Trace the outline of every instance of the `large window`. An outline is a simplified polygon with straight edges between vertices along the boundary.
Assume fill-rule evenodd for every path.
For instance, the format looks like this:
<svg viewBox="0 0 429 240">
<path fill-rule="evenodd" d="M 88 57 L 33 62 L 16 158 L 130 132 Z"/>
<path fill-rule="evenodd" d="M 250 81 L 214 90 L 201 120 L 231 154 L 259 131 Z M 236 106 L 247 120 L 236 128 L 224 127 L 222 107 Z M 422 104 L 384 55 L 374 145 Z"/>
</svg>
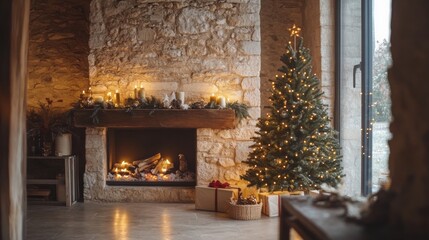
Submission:
<svg viewBox="0 0 429 240">
<path fill-rule="evenodd" d="M 391 119 L 390 110 L 390 91 L 387 79 L 387 69 L 390 64 L 390 18 L 391 0 L 337 0 L 337 55 L 337 93 L 338 99 L 336 108 L 338 117 L 337 118 L 343 152 L 343 163 L 346 176 L 344 180 L 344 190 L 347 195 L 366 195 L 378 189 L 381 182 L 387 180 L 388 170 L 387 164 L 389 153 L 388 142 L 390 138 L 389 123 Z"/>
</svg>

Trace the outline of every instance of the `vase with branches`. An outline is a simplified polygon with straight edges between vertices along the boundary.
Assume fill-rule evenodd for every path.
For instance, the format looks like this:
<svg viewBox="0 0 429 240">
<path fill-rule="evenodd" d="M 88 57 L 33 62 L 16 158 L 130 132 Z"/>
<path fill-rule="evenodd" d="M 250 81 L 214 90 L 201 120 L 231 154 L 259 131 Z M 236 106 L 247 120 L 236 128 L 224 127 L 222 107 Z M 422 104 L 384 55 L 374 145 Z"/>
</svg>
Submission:
<svg viewBox="0 0 429 240">
<path fill-rule="evenodd" d="M 68 113 L 59 110 L 58 108 L 54 107 L 54 102 L 62 102 L 62 100 L 53 100 L 49 98 L 44 99 L 47 102 L 39 102 L 38 107 L 32 108 L 28 111 L 27 116 L 27 135 L 29 144 L 29 153 L 33 155 L 41 154 L 45 156 L 48 156 L 52 154 L 52 150 L 55 137 L 61 134 L 66 133 L 71 133 L 71 126 L 68 120 Z"/>
</svg>

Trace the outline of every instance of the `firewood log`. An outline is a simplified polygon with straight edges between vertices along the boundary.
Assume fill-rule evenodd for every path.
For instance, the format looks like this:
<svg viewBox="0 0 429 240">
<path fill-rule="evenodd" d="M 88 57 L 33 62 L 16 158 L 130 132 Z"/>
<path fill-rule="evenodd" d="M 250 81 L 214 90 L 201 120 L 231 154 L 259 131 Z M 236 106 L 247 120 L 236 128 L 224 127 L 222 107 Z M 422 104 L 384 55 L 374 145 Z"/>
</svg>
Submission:
<svg viewBox="0 0 429 240">
<path fill-rule="evenodd" d="M 144 165 L 153 165 L 157 164 L 157 163 L 161 158 L 161 154 L 159 153 L 149 158 L 144 160 L 143 162 L 139 164 L 139 166 Z"/>
<path fill-rule="evenodd" d="M 149 170 L 155 167 L 156 167 L 156 166 L 159 161 L 160 160 L 157 160 L 155 161 L 150 164 L 144 164 L 139 167 L 138 166 L 139 172 L 144 172 Z"/>
<path fill-rule="evenodd" d="M 131 164 L 129 163 L 122 164 L 121 162 L 117 163 L 114 163 L 114 167 L 113 165 L 114 168 L 119 168 L 120 169 L 129 167 Z"/>
<path fill-rule="evenodd" d="M 155 175 L 159 172 L 161 172 L 162 168 L 164 164 L 165 159 L 163 158 L 161 158 L 156 165 L 151 171 L 151 173 Z"/>
<path fill-rule="evenodd" d="M 140 164 L 145 163 L 150 163 L 154 161 L 159 160 L 161 158 L 161 154 L 159 153 L 156 154 L 146 159 L 133 161 L 133 165 L 141 167 L 140 166 Z"/>
<path fill-rule="evenodd" d="M 154 168 L 158 163 L 160 159 L 156 160 L 152 162 L 148 163 L 143 163 L 139 164 L 138 168 L 142 168 L 143 169 L 149 167 Z"/>
</svg>

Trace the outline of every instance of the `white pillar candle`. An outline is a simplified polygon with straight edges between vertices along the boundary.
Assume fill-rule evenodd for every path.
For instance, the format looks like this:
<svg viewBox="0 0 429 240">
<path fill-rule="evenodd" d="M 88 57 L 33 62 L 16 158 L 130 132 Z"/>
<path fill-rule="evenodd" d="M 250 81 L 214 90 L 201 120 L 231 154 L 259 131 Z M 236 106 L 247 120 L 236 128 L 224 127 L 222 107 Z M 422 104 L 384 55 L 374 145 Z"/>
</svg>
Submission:
<svg viewBox="0 0 429 240">
<path fill-rule="evenodd" d="M 226 101 L 225 97 L 221 96 L 219 98 L 219 104 L 221 108 L 225 108 L 226 106 Z"/>
<path fill-rule="evenodd" d="M 185 102 L 185 92 L 179 92 L 178 91 L 177 96 L 176 98 L 181 101 L 182 104 L 186 103 Z"/>
</svg>

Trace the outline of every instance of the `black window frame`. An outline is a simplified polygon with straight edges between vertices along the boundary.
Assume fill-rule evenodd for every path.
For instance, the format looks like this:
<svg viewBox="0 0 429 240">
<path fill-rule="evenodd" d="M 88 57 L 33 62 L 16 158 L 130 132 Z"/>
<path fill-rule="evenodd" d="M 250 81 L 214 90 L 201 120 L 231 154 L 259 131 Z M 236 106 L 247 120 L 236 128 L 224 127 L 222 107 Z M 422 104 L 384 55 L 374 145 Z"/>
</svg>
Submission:
<svg viewBox="0 0 429 240">
<path fill-rule="evenodd" d="M 372 193 L 372 164 L 371 160 L 372 148 L 372 134 L 371 127 L 372 111 L 371 107 L 372 99 L 372 77 L 373 29 L 373 21 L 372 17 L 373 11 L 372 6 L 373 0 L 361 0 L 361 24 L 362 28 L 361 35 L 361 41 L 362 47 L 360 68 L 361 70 L 361 80 L 362 92 L 361 105 L 362 103 L 361 118 L 362 127 L 361 136 L 361 195 L 366 196 Z M 341 125 L 340 121 L 341 107 L 341 79 L 342 73 L 341 69 L 342 61 L 342 55 L 341 46 L 343 38 L 342 31 L 342 7 L 341 0 L 335 0 L 335 7 L 335 76 L 334 127 L 339 133 L 341 136 Z"/>
</svg>

